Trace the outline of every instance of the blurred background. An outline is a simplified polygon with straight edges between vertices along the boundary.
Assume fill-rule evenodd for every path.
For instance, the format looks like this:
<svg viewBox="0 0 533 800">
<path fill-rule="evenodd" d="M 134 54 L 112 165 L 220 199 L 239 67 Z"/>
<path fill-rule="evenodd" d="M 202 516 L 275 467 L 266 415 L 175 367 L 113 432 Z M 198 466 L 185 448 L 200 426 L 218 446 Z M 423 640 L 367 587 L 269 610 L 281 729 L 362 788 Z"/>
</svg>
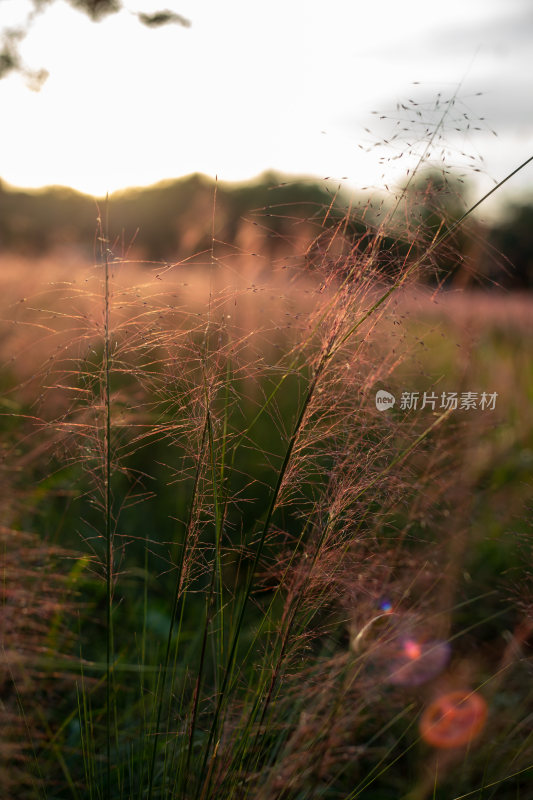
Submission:
<svg viewBox="0 0 533 800">
<path fill-rule="evenodd" d="M 94 198 L 111 194 L 110 227 L 139 258 L 176 260 L 203 248 L 212 232 L 214 181 L 217 176 L 216 238 L 255 251 L 268 238 L 287 238 L 296 217 L 306 220 L 333 197 L 344 208 L 390 199 L 405 186 L 414 168 L 426 165 L 451 182 L 446 212 L 458 215 L 531 155 L 533 139 L 533 74 L 530 69 L 533 10 L 528 0 L 455 0 L 430 8 L 419 0 L 400 5 L 390 0 L 375 6 L 338 0 L 326 8 L 313 0 L 302 7 L 275 1 L 261 8 L 240 0 L 160 3 L 153 0 L 0 0 L 2 34 L 0 100 L 3 112 L 0 199 L 0 249 L 5 252 L 41 253 L 59 248 L 92 249 L 96 215 Z M 527 167 L 484 204 L 477 214 L 481 238 L 491 246 L 475 266 L 478 273 L 517 288 L 531 287 L 532 171 Z M 492 261 L 501 251 L 513 265 L 504 276 Z M 311 232 L 299 228 L 297 248 Z"/>
</svg>

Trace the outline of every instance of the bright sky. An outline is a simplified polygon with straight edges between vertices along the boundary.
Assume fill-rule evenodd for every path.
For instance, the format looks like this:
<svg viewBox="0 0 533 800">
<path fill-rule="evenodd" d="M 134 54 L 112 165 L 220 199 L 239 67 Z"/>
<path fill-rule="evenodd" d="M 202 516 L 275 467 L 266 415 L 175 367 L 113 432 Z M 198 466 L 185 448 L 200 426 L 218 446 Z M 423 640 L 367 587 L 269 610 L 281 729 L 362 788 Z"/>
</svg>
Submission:
<svg viewBox="0 0 533 800">
<path fill-rule="evenodd" d="M 39 93 L 31 90 L 23 76 L 13 75 L 0 81 L 1 135 L 0 177 L 12 184 L 29 188 L 61 183 L 97 195 L 130 185 L 143 185 L 197 171 L 228 180 L 250 178 L 269 168 L 295 173 L 348 179 L 353 186 L 382 185 L 404 175 L 410 165 L 406 158 L 388 161 L 425 136 L 426 122 L 435 123 L 437 116 L 426 111 L 438 96 L 451 97 L 461 82 L 455 109 L 445 117 L 441 131 L 453 152 L 446 159 L 453 164 L 466 163 L 460 152 L 485 159 L 484 167 L 492 179 L 500 179 L 533 153 L 533 3 L 529 0 L 455 0 L 428 4 L 426 0 L 381 0 L 373 3 L 354 0 L 322 0 L 253 2 L 249 0 L 125 0 L 125 9 L 96 24 L 61 0 L 55 1 L 39 16 L 21 48 L 27 66 L 51 73 Z M 190 29 L 174 24 L 153 30 L 141 25 L 133 11 L 155 12 L 168 7 L 191 20 Z M 15 24 L 31 6 L 26 0 L 0 0 L 1 25 Z M 533 186 L 532 165 L 512 182 L 510 192 Z M 388 139 L 403 126 L 402 140 L 365 152 L 377 139 Z M 409 106 L 409 112 L 395 110 L 398 102 Z M 440 147 L 434 146 L 432 156 L 440 159 Z M 487 178 L 478 189 L 492 186 Z M 423 103 L 413 109 L 407 100 Z"/>
</svg>

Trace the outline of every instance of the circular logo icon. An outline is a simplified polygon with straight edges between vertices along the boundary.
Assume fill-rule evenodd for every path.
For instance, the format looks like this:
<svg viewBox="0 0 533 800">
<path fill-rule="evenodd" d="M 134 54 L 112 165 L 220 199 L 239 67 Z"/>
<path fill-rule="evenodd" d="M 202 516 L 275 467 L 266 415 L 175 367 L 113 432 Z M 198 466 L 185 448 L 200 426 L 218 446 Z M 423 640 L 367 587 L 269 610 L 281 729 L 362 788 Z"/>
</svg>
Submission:
<svg viewBox="0 0 533 800">
<path fill-rule="evenodd" d="M 376 408 L 380 411 L 384 411 L 388 409 L 393 407 L 395 403 L 395 397 L 390 393 L 384 390 L 379 390 L 376 394 L 375 400 Z"/>
</svg>

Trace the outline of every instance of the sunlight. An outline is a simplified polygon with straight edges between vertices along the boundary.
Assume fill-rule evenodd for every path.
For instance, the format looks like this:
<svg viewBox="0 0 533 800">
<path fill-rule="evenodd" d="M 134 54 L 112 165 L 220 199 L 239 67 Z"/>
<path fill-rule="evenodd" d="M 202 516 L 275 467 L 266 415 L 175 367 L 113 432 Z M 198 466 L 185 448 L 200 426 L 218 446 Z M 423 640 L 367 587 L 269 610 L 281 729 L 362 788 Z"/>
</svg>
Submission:
<svg viewBox="0 0 533 800">
<path fill-rule="evenodd" d="M 226 180 L 247 179 L 269 168 L 295 173 L 346 178 L 353 186 L 382 185 L 395 178 L 390 163 L 378 164 L 374 153 L 363 152 L 379 138 L 389 136 L 394 124 L 371 116 L 372 109 L 389 116 L 398 101 L 414 95 L 428 102 L 442 89 L 451 94 L 464 77 L 470 88 L 486 90 L 488 77 L 505 56 L 489 50 L 476 51 L 488 36 L 484 33 L 458 42 L 452 54 L 437 47 L 433 58 L 422 58 L 438 32 L 449 36 L 450 5 L 433 8 L 430 18 L 421 0 L 411 3 L 409 13 L 392 1 L 378 7 L 342 2 L 326 13 L 318 2 L 307 4 L 304 18 L 299 8 L 276 1 L 261 11 L 240 0 L 227 4 L 185 1 L 172 6 L 193 23 L 189 29 L 176 24 L 150 30 L 138 22 L 135 10 L 157 11 L 159 4 L 139 1 L 96 24 L 60 0 L 40 15 L 20 48 L 27 68 L 50 72 L 40 92 L 30 91 L 23 76 L 13 75 L 0 82 L 0 101 L 9 124 L 3 130 L 4 157 L 0 176 L 10 184 L 31 187 L 62 183 L 96 195 L 133 185 L 142 185 L 193 172 L 203 172 Z M 454 24 L 470 31 L 480 13 L 479 1 L 467 5 L 454 0 Z M 500 2 L 482 3 L 487 26 L 505 12 Z M 470 144 L 475 152 L 486 152 L 490 134 L 482 128 Z M 506 169 L 501 140 L 488 168 Z M 14 4 L 6 18 L 15 23 Z M 511 68 L 519 69 L 519 51 Z M 385 161 L 395 152 L 384 148 Z"/>
</svg>

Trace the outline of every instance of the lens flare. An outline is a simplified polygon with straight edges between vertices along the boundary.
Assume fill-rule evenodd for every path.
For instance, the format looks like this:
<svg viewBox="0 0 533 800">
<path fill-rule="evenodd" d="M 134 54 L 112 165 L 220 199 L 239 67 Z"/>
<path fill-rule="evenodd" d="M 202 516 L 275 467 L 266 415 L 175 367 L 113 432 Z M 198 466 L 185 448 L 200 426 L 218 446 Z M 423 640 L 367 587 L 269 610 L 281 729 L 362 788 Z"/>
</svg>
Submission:
<svg viewBox="0 0 533 800">
<path fill-rule="evenodd" d="M 420 722 L 420 731 L 422 739 L 435 748 L 449 749 L 465 746 L 478 736 L 484 727 L 488 713 L 487 704 L 483 697 L 477 693 L 461 690 L 457 690 L 441 696 L 431 703 L 422 715 Z"/>
<path fill-rule="evenodd" d="M 448 642 L 432 638 L 428 632 L 428 623 L 413 614 L 402 615 L 386 608 L 381 604 L 382 612 L 365 624 L 352 641 L 352 648 L 359 654 L 364 655 L 368 669 L 387 682 L 400 686 L 418 686 L 434 678 L 446 668 L 451 654 L 451 649 Z"/>
<path fill-rule="evenodd" d="M 393 643 L 390 654 L 391 662 L 391 668 L 387 677 L 388 681 L 394 685 L 413 686 L 421 685 L 440 674 L 447 666 L 451 653 L 449 644 L 445 641 L 435 640 L 421 640 L 417 641 L 410 638 L 404 640 L 400 637 L 398 641 Z"/>
<path fill-rule="evenodd" d="M 422 654 L 422 650 L 421 645 L 416 642 L 412 640 L 408 639 L 404 644 L 404 650 L 406 657 L 412 660 L 416 660 L 420 658 Z"/>
</svg>

